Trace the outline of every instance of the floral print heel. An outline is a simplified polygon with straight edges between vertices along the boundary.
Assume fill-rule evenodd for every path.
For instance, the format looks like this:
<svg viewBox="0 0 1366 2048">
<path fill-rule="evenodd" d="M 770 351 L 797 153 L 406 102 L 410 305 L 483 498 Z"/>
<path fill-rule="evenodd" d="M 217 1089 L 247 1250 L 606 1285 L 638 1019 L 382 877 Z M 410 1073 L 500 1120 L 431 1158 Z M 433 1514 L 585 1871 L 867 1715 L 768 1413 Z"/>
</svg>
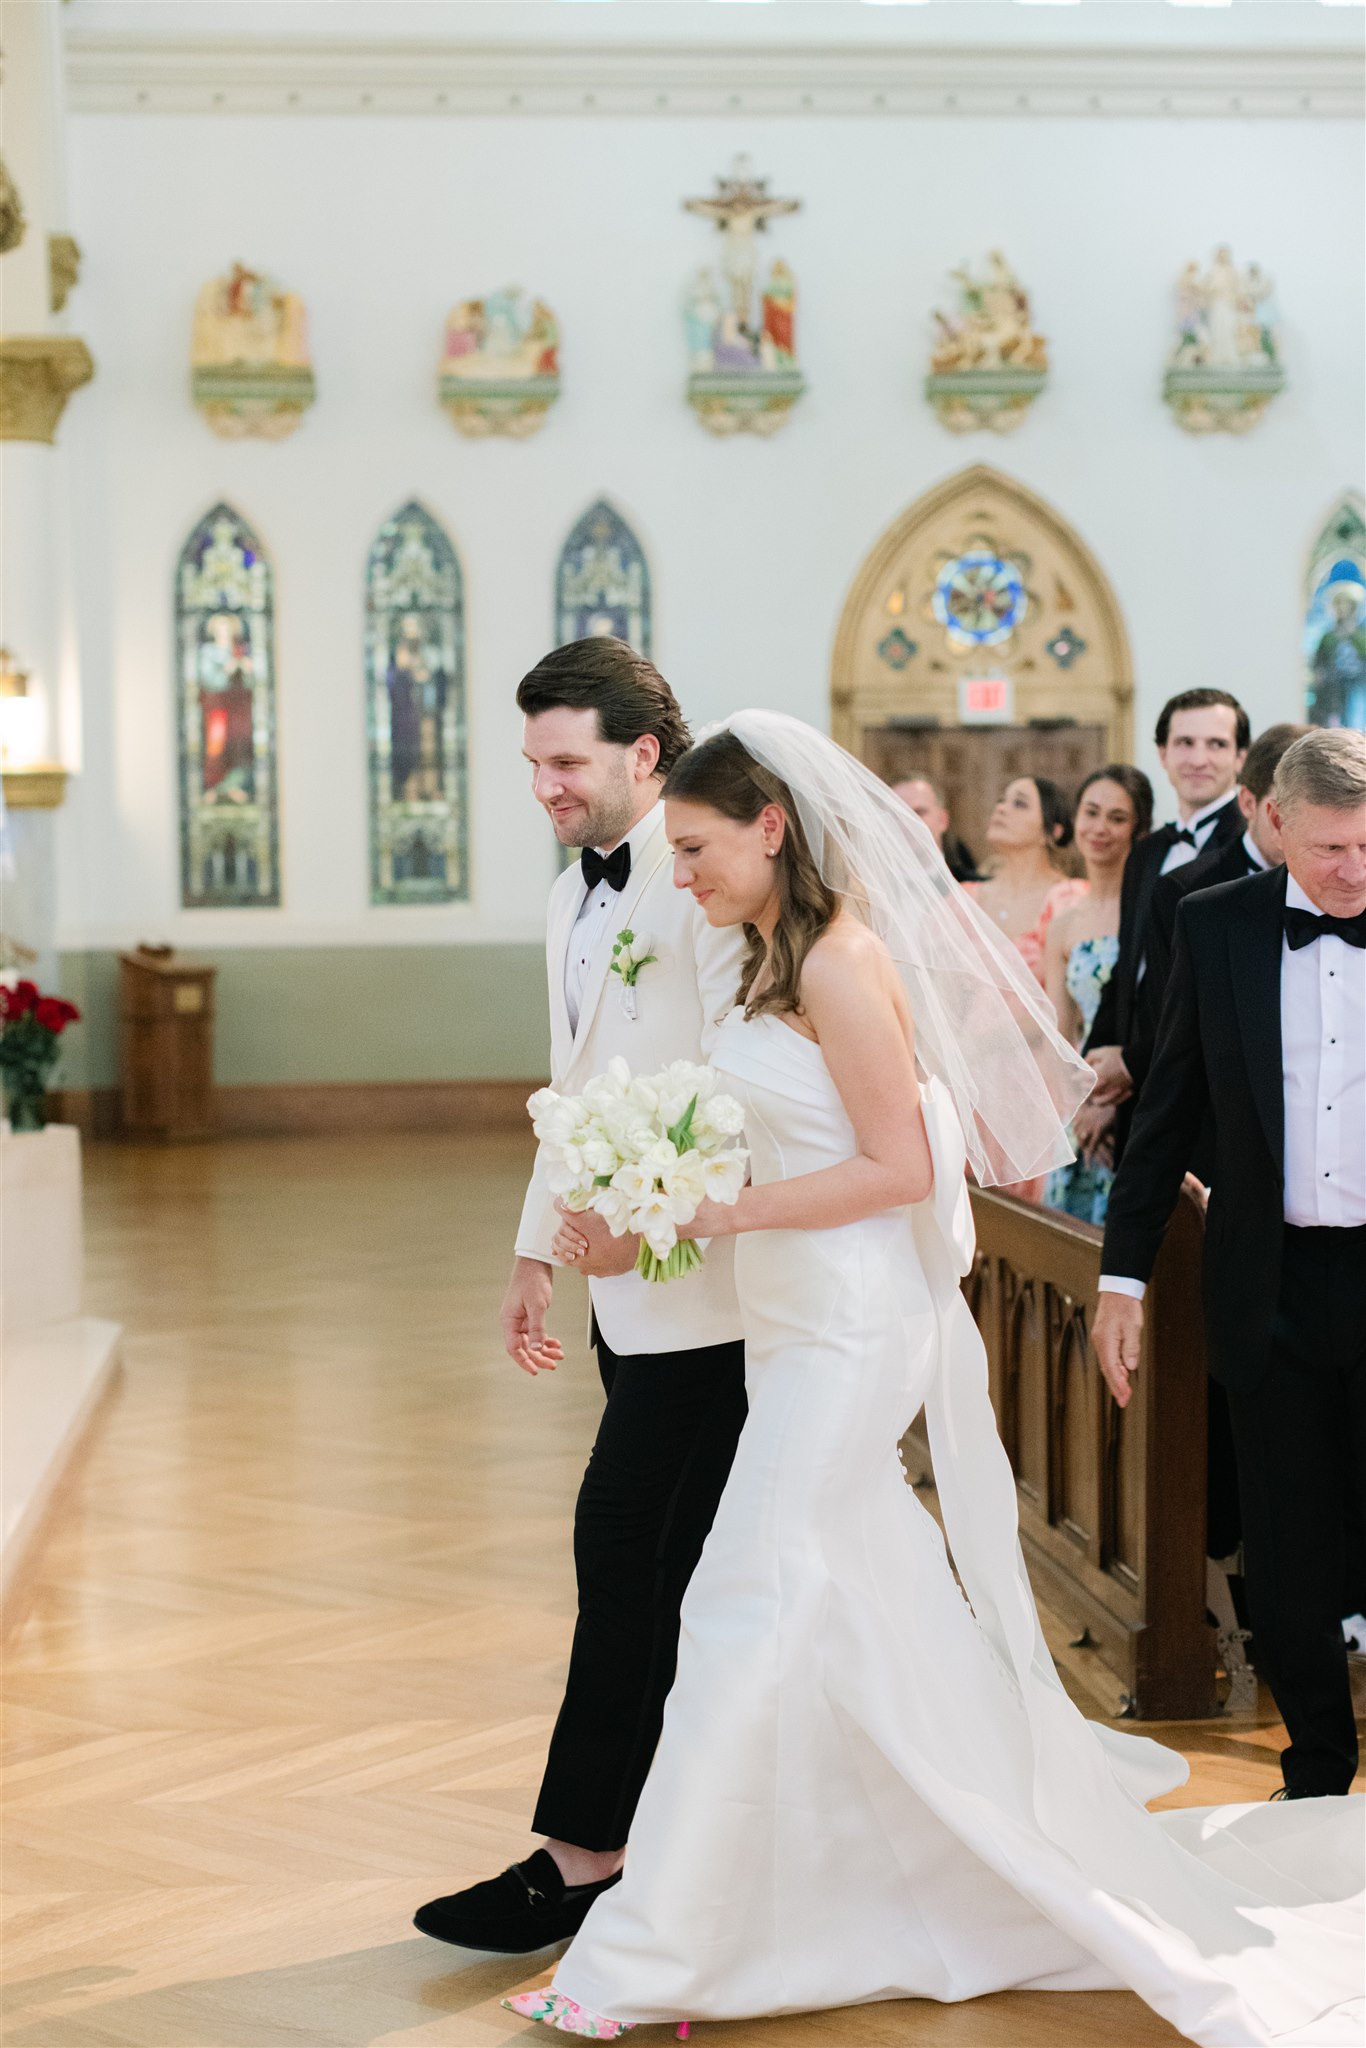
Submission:
<svg viewBox="0 0 1366 2048">
<path fill-rule="evenodd" d="M 618 2021 L 592 2014 L 567 1997 L 548 1989 L 520 1993 L 501 2001 L 502 2006 L 522 2018 L 548 2025 L 559 2031 L 585 2038 L 601 2040 L 615 2040 L 632 2030 L 635 2023 Z M 690 2038 L 690 2022 L 684 2021 L 678 2025 L 677 2038 L 684 2041 Z"/>
<path fill-rule="evenodd" d="M 505 2008 L 521 2017 L 547 2025 L 565 2033 L 596 2040 L 615 2040 L 631 2030 L 631 2024 L 593 2015 L 567 1997 L 547 1989 L 521 1993 L 501 2001 Z"/>
</svg>

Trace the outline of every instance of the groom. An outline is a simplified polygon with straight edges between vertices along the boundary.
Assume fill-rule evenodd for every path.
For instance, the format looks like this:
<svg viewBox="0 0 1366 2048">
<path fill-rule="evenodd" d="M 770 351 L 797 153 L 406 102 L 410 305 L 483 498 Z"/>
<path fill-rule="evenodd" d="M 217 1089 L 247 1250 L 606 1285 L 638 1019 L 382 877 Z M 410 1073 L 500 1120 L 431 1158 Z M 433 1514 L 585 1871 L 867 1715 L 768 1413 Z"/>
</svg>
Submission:
<svg viewBox="0 0 1366 2048">
<path fill-rule="evenodd" d="M 702 1270 L 673 1285 L 647 1283 L 633 1272 L 638 1239 L 612 1239 L 588 1217 L 574 1219 L 591 1246 L 576 1268 L 589 1276 L 594 1344 L 607 1401 L 576 1507 L 574 1541 L 579 1607 L 567 1683 L 532 1826 L 543 1845 L 497 1877 L 422 1906 L 414 1921 L 420 1931 L 460 1946 L 525 1953 L 575 1934 L 596 1897 L 617 1882 L 634 1808 L 653 1756 L 676 1661 L 680 1603 L 717 1509 L 745 1415 L 744 1358 L 730 1238 L 715 1243 Z M 660 795 L 664 777 L 692 741 L 672 690 L 652 664 L 619 639 L 589 638 L 551 652 L 522 680 L 517 693 L 534 790 L 562 845 L 583 849 L 550 892 L 547 939 L 553 1086 L 575 1095 L 618 1054 L 637 1072 L 650 1073 L 677 1059 L 702 1060 L 738 991 L 744 942 L 740 931 L 713 931 L 688 892 L 676 890 Z M 551 1245 L 559 1221 L 539 1155 L 525 1201 L 501 1322 L 507 1353 L 528 1375 L 555 1368 L 563 1352 L 545 1330 L 556 1260 Z M 635 957 L 652 956 L 629 991 L 611 970 L 613 944 L 629 929 Z"/>
</svg>

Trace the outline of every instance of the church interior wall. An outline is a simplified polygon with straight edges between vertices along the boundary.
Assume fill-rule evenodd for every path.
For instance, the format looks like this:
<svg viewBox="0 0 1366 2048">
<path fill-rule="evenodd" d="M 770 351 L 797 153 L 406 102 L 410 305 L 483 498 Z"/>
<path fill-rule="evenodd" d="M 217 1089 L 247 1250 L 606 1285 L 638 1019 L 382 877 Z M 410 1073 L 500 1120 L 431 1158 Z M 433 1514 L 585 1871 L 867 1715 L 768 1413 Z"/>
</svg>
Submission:
<svg viewBox="0 0 1366 2048">
<path fill-rule="evenodd" d="M 1306 554 L 1337 493 L 1362 479 L 1360 127 L 1348 119 L 672 119 L 75 113 L 69 123 L 71 227 L 86 255 L 76 306 L 99 371 L 61 426 L 70 495 L 82 691 L 75 780 L 59 822 L 59 941 L 66 979 L 86 991 L 91 1022 L 64 1069 L 70 1086 L 114 1080 L 113 957 L 124 944 L 168 940 L 220 965 L 220 1080 L 488 1078 L 534 1074 L 546 1065 L 538 937 L 556 856 L 520 760 L 514 684 L 551 642 L 552 577 L 561 542 L 588 503 L 605 494 L 632 523 L 650 556 L 656 657 L 696 723 L 752 702 L 827 723 L 832 640 L 849 585 L 885 527 L 919 495 L 970 462 L 989 461 L 1043 497 L 1088 542 L 1117 593 L 1134 654 L 1139 765 L 1157 771 L 1147 734 L 1165 696 L 1198 683 L 1235 689 L 1258 724 L 1301 714 L 1302 579 Z M 192 524 L 221 497 L 252 522 L 276 571 L 283 906 L 273 911 L 179 909 L 171 622 L 172 568 Z M 465 577 L 472 869 L 468 904 L 374 908 L 369 904 L 361 578 L 381 521 L 414 496 L 445 522 Z M 685 406 L 681 299 L 690 271 L 715 256 L 713 233 L 680 209 L 743 149 L 803 210 L 768 238 L 798 276 L 798 348 L 810 389 L 775 438 L 712 439 Z M 1183 434 L 1159 398 L 1179 269 L 1226 241 L 1275 277 L 1289 387 L 1247 438 Z M 306 301 L 318 402 L 286 442 L 218 441 L 189 404 L 190 308 L 200 284 L 236 259 L 271 272 Z M 952 304 L 951 268 L 1000 247 L 1028 287 L 1053 356 L 1050 386 L 1012 436 L 951 436 L 922 400 L 932 306 Z M 462 440 L 436 405 L 435 370 L 443 319 L 455 300 L 515 282 L 548 300 L 562 322 L 564 391 L 542 432 L 526 442 Z"/>
</svg>

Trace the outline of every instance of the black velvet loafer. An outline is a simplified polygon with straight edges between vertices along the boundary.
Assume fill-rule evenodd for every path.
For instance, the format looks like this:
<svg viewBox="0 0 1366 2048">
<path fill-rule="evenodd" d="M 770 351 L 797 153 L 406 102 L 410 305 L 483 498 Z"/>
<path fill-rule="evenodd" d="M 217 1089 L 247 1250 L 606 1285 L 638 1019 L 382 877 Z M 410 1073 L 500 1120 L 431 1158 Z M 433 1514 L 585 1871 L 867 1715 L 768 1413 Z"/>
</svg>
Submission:
<svg viewBox="0 0 1366 2048">
<path fill-rule="evenodd" d="M 594 1901 L 619 1881 L 620 1872 L 593 1884 L 567 1886 L 553 1856 L 540 1849 L 525 1861 L 512 1865 L 499 1876 L 421 1906 L 414 1917 L 414 1926 L 423 1934 L 453 1945 L 500 1953 L 529 1953 L 576 1935 Z"/>
</svg>

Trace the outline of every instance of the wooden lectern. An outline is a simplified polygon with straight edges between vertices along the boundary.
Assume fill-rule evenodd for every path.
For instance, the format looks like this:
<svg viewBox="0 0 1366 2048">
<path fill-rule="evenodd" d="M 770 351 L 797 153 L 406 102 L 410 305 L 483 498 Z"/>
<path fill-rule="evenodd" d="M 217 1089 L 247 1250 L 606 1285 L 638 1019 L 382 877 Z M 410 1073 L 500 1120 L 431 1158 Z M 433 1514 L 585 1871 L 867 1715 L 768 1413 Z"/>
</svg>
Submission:
<svg viewBox="0 0 1366 2048">
<path fill-rule="evenodd" d="M 179 958 L 171 947 L 142 947 L 121 957 L 121 1122 L 124 1135 L 173 1141 L 212 1136 L 216 1123 L 213 1094 L 213 1029 L 215 968 Z"/>
</svg>

